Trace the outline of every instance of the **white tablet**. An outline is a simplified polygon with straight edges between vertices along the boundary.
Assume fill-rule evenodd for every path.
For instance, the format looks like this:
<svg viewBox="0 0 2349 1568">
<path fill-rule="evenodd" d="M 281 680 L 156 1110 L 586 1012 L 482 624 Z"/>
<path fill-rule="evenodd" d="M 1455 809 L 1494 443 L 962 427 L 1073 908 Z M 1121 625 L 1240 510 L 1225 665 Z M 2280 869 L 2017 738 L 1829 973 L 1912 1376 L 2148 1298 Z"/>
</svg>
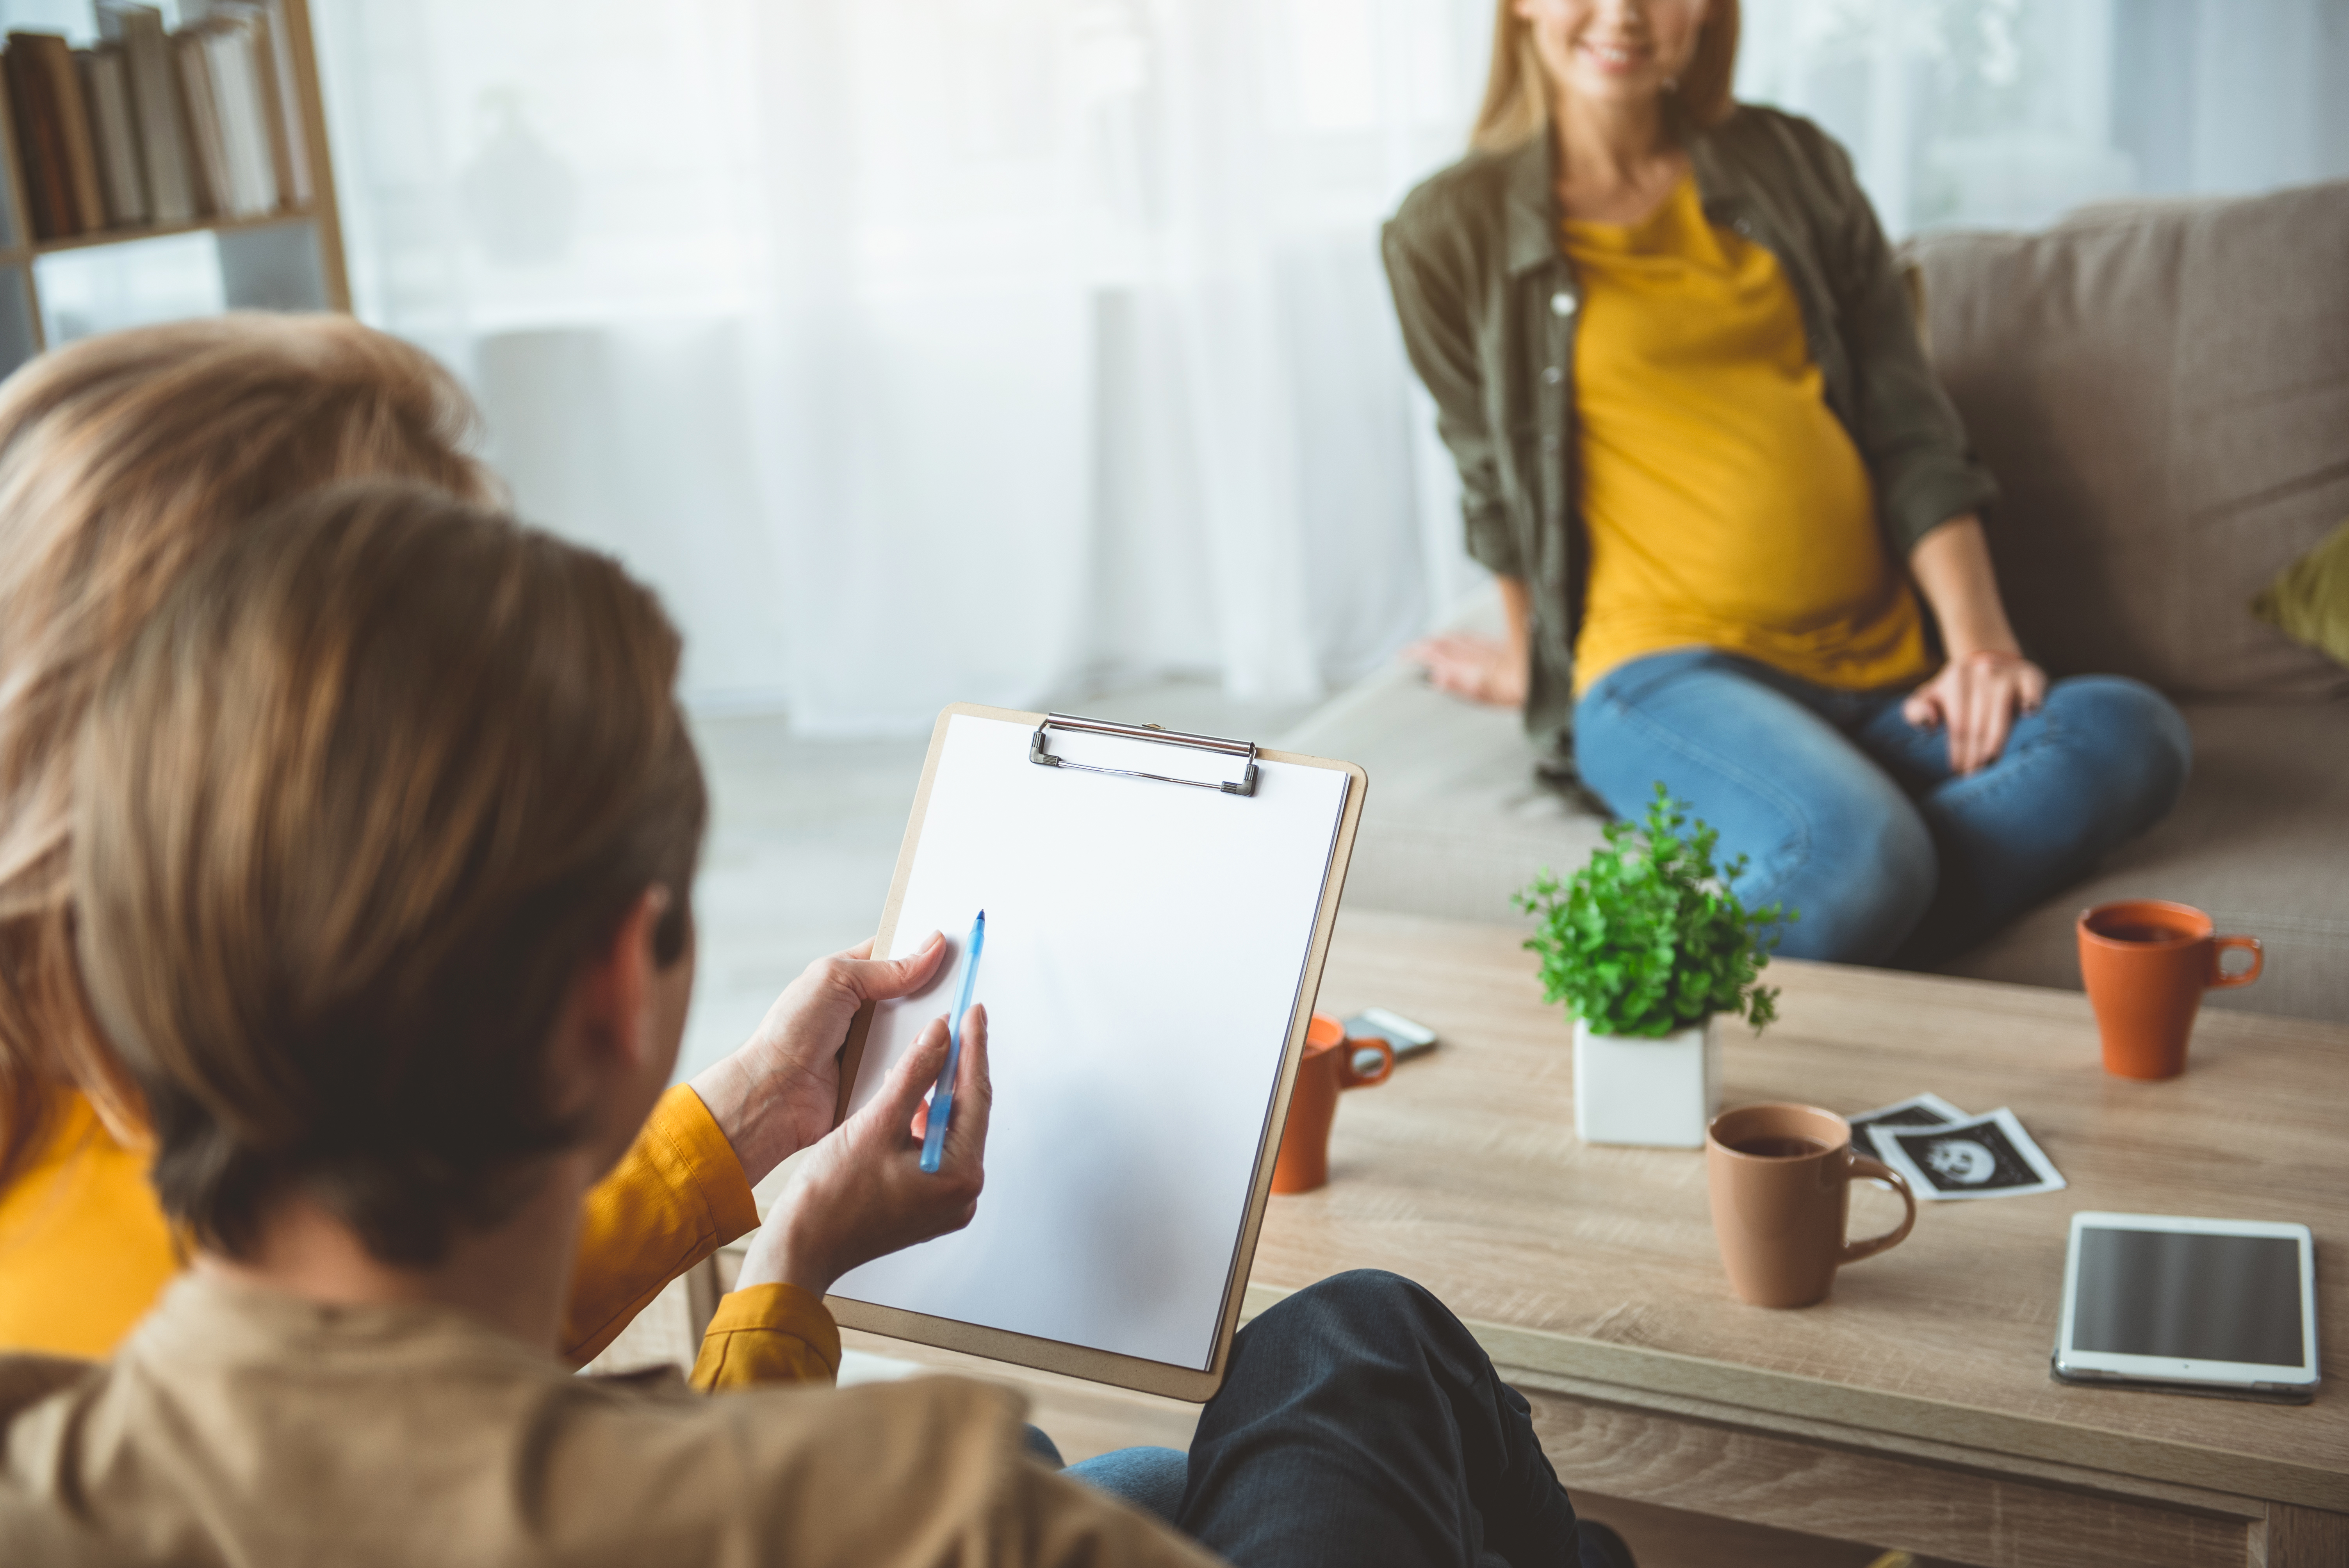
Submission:
<svg viewBox="0 0 2349 1568">
<path fill-rule="evenodd" d="M 2311 1399 L 2319 1378 L 2312 1236 L 2306 1225 L 2083 1212 L 2073 1215 L 2054 1376 L 2060 1381 L 2162 1387 L 2171 1391 L 2302 1402 Z"/>
</svg>

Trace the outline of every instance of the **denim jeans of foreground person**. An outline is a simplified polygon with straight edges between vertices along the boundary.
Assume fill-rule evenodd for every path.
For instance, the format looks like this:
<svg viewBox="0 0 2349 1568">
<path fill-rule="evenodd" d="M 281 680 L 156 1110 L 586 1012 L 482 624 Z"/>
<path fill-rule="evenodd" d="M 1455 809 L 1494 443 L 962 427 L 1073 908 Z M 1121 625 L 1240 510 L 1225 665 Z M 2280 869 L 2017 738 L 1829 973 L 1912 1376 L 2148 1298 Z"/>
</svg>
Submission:
<svg viewBox="0 0 2349 1568">
<path fill-rule="evenodd" d="M 1579 1522 L 1535 1435 L 1525 1398 L 1503 1383 L 1474 1337 L 1431 1293 L 1392 1274 L 1359 1270 L 1325 1280 L 1278 1303 L 1237 1333 L 1223 1389 L 1206 1405 L 1188 1456 L 1159 1447 L 1120 1450 L 1071 1467 L 1068 1473 L 1156 1511 L 1240 1568 L 1381 1568 L 1384 1564 L 1503 1568 L 1632 1568 L 1619 1538 L 1603 1526 Z"/>
<path fill-rule="evenodd" d="M 2190 767 L 2191 738 L 2177 711 L 2149 686 L 2118 676 L 2085 676 L 2054 681 L 2039 712 L 2019 716 L 1998 759 L 1967 778 L 1950 770 L 1946 730 L 1912 727 L 1900 712 L 1906 690 L 1841 691 L 1812 684 L 1751 660 L 1699 647 L 1647 655 L 1610 669 L 1581 697 L 1575 713 L 1575 752 L 1584 781 L 1620 817 L 1638 820 L 1660 781 L 1720 833 L 1719 857 L 1751 857 L 1736 890 L 1749 908 L 1780 902 L 1802 913 L 1776 950 L 1781 955 L 1852 963 L 1928 962 L 1951 954 L 2087 872 L 2103 854 L 2154 825 L 2175 803 Z"/>
</svg>

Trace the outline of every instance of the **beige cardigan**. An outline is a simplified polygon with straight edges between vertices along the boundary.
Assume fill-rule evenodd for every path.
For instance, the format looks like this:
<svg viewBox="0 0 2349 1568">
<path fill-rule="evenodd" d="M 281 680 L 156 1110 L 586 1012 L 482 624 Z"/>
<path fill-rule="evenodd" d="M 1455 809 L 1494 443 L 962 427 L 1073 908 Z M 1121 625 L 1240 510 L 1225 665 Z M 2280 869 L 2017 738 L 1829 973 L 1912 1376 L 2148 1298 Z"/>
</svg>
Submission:
<svg viewBox="0 0 2349 1568">
<path fill-rule="evenodd" d="M 926 1568 L 948 1564 L 1144 1564 L 1203 1568 L 1216 1560 L 1162 1525 L 1025 1458 L 1018 1398 L 984 1383 L 930 1377 L 839 1390 L 789 1388 L 698 1397 L 674 1377 L 590 1378 L 451 1309 L 408 1305 L 328 1309 L 197 1274 L 179 1280 L 109 1363 L 0 1357 L 0 1563 L 232 1564 L 789 1564 L 795 1568 Z"/>
</svg>

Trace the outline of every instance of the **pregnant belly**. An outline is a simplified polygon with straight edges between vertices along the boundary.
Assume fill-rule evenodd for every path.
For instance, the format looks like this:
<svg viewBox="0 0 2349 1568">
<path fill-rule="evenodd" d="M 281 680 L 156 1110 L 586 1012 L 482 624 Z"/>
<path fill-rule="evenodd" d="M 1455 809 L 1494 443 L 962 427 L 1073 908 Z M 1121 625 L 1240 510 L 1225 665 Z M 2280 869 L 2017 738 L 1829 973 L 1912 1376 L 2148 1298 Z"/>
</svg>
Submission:
<svg viewBox="0 0 2349 1568">
<path fill-rule="evenodd" d="M 1816 404 L 1811 417 L 1777 420 L 1665 454 L 1607 452 L 1587 436 L 1583 511 L 1593 552 L 1588 615 L 1689 616 L 1798 634 L 1817 634 L 1879 611 L 1898 584 L 1876 521 L 1869 476 L 1838 422 Z"/>
</svg>

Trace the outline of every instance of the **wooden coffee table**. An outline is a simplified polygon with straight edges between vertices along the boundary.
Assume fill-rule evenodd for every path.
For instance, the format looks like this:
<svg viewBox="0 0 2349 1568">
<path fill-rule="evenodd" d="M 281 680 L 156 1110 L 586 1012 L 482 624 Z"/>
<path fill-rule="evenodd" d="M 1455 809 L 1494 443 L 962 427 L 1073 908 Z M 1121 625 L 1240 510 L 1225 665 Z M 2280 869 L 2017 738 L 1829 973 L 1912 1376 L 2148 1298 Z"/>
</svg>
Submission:
<svg viewBox="0 0 2349 1568">
<path fill-rule="evenodd" d="M 1341 918 L 1318 1006 L 1340 1015 L 1381 1004 L 1434 1027 L 1444 1043 L 1377 1088 L 1345 1095 L 1333 1138 L 1330 1186 L 1272 1202 L 1254 1264 L 1249 1308 L 1346 1268 L 1391 1268 L 1436 1290 L 1533 1402 L 1545 1443 L 1570 1489 L 1984 1565 L 2345 1564 L 2349 1554 L 2349 1027 L 2206 1009 L 2181 1079 L 2141 1085 L 2105 1075 L 2085 997 L 2050 990 L 1793 962 L 1773 965 L 1782 1020 L 1759 1040 L 1734 1020 L 1723 1036 L 1724 1103 L 1790 1099 L 1852 1113 L 1930 1089 L 1972 1112 L 2010 1105 L 2071 1183 L 2067 1191 L 2013 1199 L 1924 1204 L 1908 1242 L 1842 1272 L 1828 1302 L 1795 1312 L 1746 1307 L 1731 1295 L 1711 1230 L 1702 1153 L 1580 1145 L 1572 1133 L 1571 1049 L 1563 1011 L 1543 1004 L 1521 931 L 1357 913 Z M 2065 1387 L 2048 1377 L 2070 1214 L 2086 1208 L 2305 1222 L 2316 1234 L 2325 1387 L 2307 1408 Z M 1900 1210 L 1889 1192 L 1855 1186 L 1853 1234 L 1888 1229 Z"/>
</svg>

